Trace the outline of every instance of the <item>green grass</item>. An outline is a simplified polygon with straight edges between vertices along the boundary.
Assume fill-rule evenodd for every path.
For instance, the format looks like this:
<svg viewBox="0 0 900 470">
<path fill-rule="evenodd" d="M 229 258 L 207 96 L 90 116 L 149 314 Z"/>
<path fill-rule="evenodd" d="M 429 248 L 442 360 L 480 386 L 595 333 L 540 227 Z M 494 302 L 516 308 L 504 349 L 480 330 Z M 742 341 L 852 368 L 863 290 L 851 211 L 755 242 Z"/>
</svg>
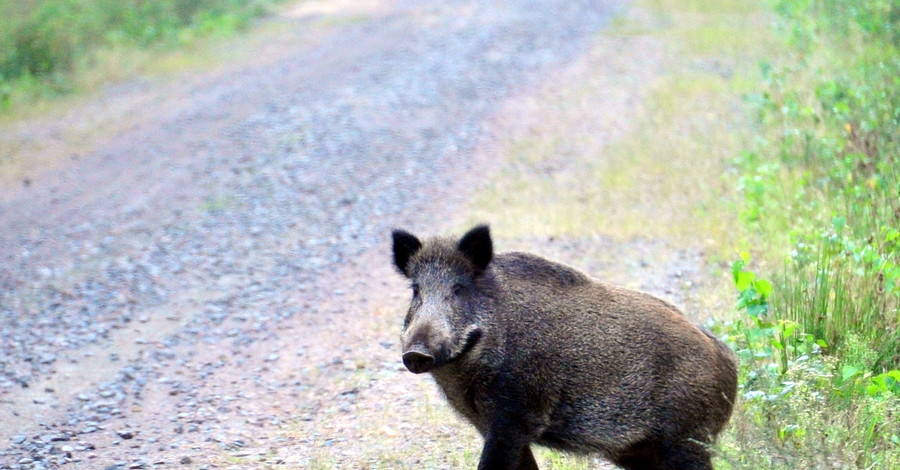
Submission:
<svg viewBox="0 0 900 470">
<path fill-rule="evenodd" d="M 900 462 L 900 431 L 896 421 L 900 414 L 900 370 L 876 373 L 878 356 L 866 339 L 853 332 L 844 333 L 842 348 L 829 354 L 830 344 L 804 329 L 802 325 L 778 314 L 777 305 L 769 303 L 770 298 L 777 298 L 777 287 L 748 270 L 749 254 L 745 253 L 733 268 L 734 279 L 740 293 L 738 305 L 744 314 L 728 321 L 714 322 L 710 324 L 737 352 L 741 360 L 739 383 L 741 400 L 735 410 L 732 427 L 720 442 L 721 464 L 723 468 L 895 468 Z"/>
<path fill-rule="evenodd" d="M 0 13 L 4 19 L 0 27 L 0 110 L 16 110 L 35 100 L 70 93 L 84 84 L 77 77 L 99 67 L 107 72 L 109 63 L 127 57 L 129 52 L 152 49 L 163 50 L 177 48 L 190 43 L 199 37 L 226 36 L 246 27 L 255 18 L 265 13 L 268 0 L 166 0 L 150 2 L 135 0 L 86 0 L 24 1 L 0 0 Z"/>
<path fill-rule="evenodd" d="M 900 77 L 900 52 L 897 39 L 900 7 L 879 1 L 855 2 L 832 0 L 815 2 L 779 2 L 775 5 L 781 13 L 781 27 L 791 47 L 791 57 L 776 58 L 764 65 L 763 87 L 752 99 L 765 126 L 764 139 L 736 160 L 744 196 L 742 215 L 748 227 L 760 237 L 774 235 L 777 247 L 791 256 L 787 267 L 775 275 L 780 295 L 774 297 L 775 313 L 802 324 L 804 330 L 828 341 L 835 348 L 841 348 L 842 338 L 850 331 L 864 338 L 877 353 L 876 368 L 900 368 L 900 267 L 900 248 L 897 229 L 900 224 Z"/>
<path fill-rule="evenodd" d="M 772 4 L 779 14 L 776 26 L 785 45 L 761 63 L 759 88 L 747 100 L 760 122 L 758 141 L 732 162 L 741 198 L 741 220 L 763 275 L 773 280 L 760 290 L 746 281 L 737 281 L 745 314 L 719 327 L 742 356 L 742 404 L 736 412 L 734 429 L 723 441 L 724 468 L 809 468 L 838 466 L 844 468 L 896 468 L 900 463 L 900 357 L 900 269 L 900 232 L 900 183 L 898 165 L 900 143 L 900 58 L 898 28 L 900 8 L 895 2 L 824 0 L 799 2 L 779 1 Z M 744 258 L 736 272 L 746 272 Z M 736 274 L 736 279 L 757 276 Z"/>
<path fill-rule="evenodd" d="M 634 76 L 641 76 L 640 62 L 622 64 L 622 78 L 609 77 L 609 70 L 581 78 L 573 89 L 550 90 L 542 102 L 542 124 L 509 144 L 505 153 L 512 162 L 477 198 L 471 220 L 490 220 L 507 234 L 580 236 L 600 234 L 616 237 L 660 237 L 684 241 L 700 240 L 722 259 L 730 257 L 744 234 L 734 228 L 738 223 L 735 184 L 726 178 L 731 159 L 754 140 L 753 114 L 746 111 L 740 95 L 752 89 L 756 61 L 774 41 L 755 32 L 766 17 L 755 11 L 748 21 L 743 2 L 709 3 L 693 2 L 686 7 L 672 2 L 645 2 L 613 21 L 613 28 L 599 40 L 590 60 L 593 68 L 615 59 L 606 55 L 609 48 L 622 48 L 621 38 L 635 44 L 625 55 L 647 53 L 640 49 L 645 37 L 662 43 L 664 60 L 662 73 L 648 77 L 647 85 L 631 85 L 643 90 L 638 104 L 626 104 L 621 114 L 603 113 L 613 102 L 598 100 Z M 627 129 L 624 136 L 606 141 L 593 136 L 615 126 Z"/>
</svg>

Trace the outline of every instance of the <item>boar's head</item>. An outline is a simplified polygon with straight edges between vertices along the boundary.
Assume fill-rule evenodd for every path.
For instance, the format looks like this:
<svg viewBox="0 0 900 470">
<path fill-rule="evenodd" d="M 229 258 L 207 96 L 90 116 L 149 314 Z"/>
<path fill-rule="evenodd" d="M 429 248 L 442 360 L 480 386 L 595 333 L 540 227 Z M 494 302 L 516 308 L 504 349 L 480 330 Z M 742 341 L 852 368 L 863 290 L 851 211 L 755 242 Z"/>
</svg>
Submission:
<svg viewBox="0 0 900 470">
<path fill-rule="evenodd" d="M 393 250 L 395 267 L 411 282 L 412 297 L 402 333 L 403 363 L 413 373 L 424 373 L 453 362 L 468 353 L 481 338 L 482 332 L 478 315 L 485 301 L 489 297 L 483 276 L 494 254 L 488 225 L 478 225 L 457 241 L 439 238 L 428 240 L 424 243 L 408 232 L 400 230 L 393 231 Z"/>
</svg>

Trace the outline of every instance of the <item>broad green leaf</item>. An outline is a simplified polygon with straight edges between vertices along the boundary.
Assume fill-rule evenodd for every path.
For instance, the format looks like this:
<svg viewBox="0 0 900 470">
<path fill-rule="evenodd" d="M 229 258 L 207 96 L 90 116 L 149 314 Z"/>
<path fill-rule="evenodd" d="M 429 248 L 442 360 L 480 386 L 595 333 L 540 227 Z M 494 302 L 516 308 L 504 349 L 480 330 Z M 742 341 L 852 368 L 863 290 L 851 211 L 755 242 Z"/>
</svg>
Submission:
<svg viewBox="0 0 900 470">
<path fill-rule="evenodd" d="M 745 267 L 745 263 L 741 260 L 735 260 L 732 265 L 732 271 L 734 282 L 737 283 L 740 274 L 743 270 L 744 265 Z"/>
<path fill-rule="evenodd" d="M 869 384 L 865 389 L 865 394 L 872 397 L 876 397 L 882 394 L 886 391 L 882 385 L 878 384 Z"/>
<path fill-rule="evenodd" d="M 884 241 L 886 242 L 890 242 L 899 237 L 900 237 L 900 231 L 894 229 L 890 229 L 885 237 Z"/>
<path fill-rule="evenodd" d="M 751 272 L 745 271 L 741 271 L 736 275 L 735 282 L 736 286 L 739 291 L 744 291 L 750 287 L 755 278 L 755 274 Z"/>
<path fill-rule="evenodd" d="M 837 216 L 832 219 L 832 224 L 836 232 L 841 232 L 842 230 L 846 225 L 846 218 Z"/>
<path fill-rule="evenodd" d="M 846 381 L 850 379 L 859 374 L 860 374 L 861 370 L 855 366 L 849 365 L 844 365 L 842 369 L 842 380 Z"/>
<path fill-rule="evenodd" d="M 791 337 L 798 326 L 798 324 L 790 321 L 785 321 L 783 324 L 783 329 L 782 333 L 784 338 L 786 339 Z"/>
<path fill-rule="evenodd" d="M 751 305 L 747 307 L 747 313 L 753 317 L 758 317 L 767 313 L 768 309 L 768 304 L 757 304 L 755 305 Z"/>
<path fill-rule="evenodd" d="M 765 299 L 770 295 L 772 291 L 772 287 L 771 283 L 767 280 L 763 279 L 759 279 L 754 282 L 754 287 Z"/>
</svg>

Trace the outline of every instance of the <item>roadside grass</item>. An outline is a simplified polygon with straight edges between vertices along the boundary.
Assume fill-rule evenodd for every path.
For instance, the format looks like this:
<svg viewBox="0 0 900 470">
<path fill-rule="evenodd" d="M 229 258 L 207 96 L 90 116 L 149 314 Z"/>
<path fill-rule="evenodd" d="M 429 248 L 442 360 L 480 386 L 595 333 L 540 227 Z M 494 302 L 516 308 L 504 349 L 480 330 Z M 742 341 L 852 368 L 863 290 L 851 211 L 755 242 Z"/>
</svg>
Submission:
<svg viewBox="0 0 900 470">
<path fill-rule="evenodd" d="M 207 0 L 170 0 L 151 2 L 132 0 L 66 0 L 45 2 L 44 1 L 0 1 L 0 11 L 4 18 L 0 31 L 0 111 L 16 113 L 26 109 L 32 104 L 121 79 L 162 53 L 187 47 L 204 38 L 228 36 L 249 26 L 253 19 L 265 14 L 273 0 L 230 0 L 223 2 Z"/>
<path fill-rule="evenodd" d="M 505 147 L 507 163 L 501 172 L 475 199 L 471 221 L 489 220 L 511 237 L 570 236 L 657 237 L 703 248 L 718 278 L 697 295 L 722 300 L 738 289 L 738 307 L 708 324 L 741 355 L 740 396 L 731 425 L 718 444 L 717 468 L 897 468 L 900 464 L 900 340 L 898 334 L 900 184 L 898 177 L 900 60 L 897 5 L 882 1 L 738 2 L 646 0 L 637 2 L 597 43 L 600 49 L 612 38 L 655 38 L 663 45 L 667 58 L 660 74 L 651 81 L 624 135 L 609 142 L 591 138 L 591 97 L 604 97 L 605 83 L 586 78 L 573 87 L 546 93 L 543 121 Z"/>
<path fill-rule="evenodd" d="M 900 332 L 900 268 L 897 224 L 900 219 L 900 182 L 897 157 L 900 152 L 900 99 L 899 6 L 891 2 L 830 0 L 815 2 L 772 2 L 779 15 L 776 29 L 787 45 L 761 64 L 760 86 L 748 99 L 762 125 L 760 139 L 733 161 L 739 176 L 741 221 L 754 241 L 752 255 L 769 262 L 756 272 L 749 271 L 749 252 L 735 263 L 733 272 L 742 314 L 721 328 L 744 359 L 743 403 L 735 423 L 752 424 L 733 434 L 728 455 L 736 468 L 775 468 L 820 467 L 897 468 L 900 464 Z M 748 454 L 739 451 L 752 446 L 760 451 Z"/>
<path fill-rule="evenodd" d="M 784 273 L 773 276 L 783 295 L 773 297 L 779 315 L 801 324 L 804 330 L 826 341 L 832 349 L 841 349 L 843 336 L 851 331 L 864 339 L 878 354 L 873 367 L 887 368 L 900 366 L 900 251 L 898 227 L 900 220 L 900 86 L 899 5 L 874 0 L 861 3 L 834 0 L 806 5 L 783 1 L 775 3 L 782 16 L 780 25 L 794 57 L 777 57 L 764 65 L 763 87 L 752 99 L 767 130 L 765 140 L 743 153 L 736 163 L 743 174 L 742 220 L 757 234 L 776 234 L 791 259 Z"/>
</svg>

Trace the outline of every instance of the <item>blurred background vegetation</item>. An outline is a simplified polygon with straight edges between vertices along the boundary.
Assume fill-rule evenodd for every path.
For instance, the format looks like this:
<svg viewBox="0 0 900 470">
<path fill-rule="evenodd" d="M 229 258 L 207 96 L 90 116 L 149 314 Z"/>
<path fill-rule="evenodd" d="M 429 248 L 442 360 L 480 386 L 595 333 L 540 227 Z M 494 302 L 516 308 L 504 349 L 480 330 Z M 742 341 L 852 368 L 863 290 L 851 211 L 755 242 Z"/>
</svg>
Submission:
<svg viewBox="0 0 900 470">
<path fill-rule="evenodd" d="M 66 93 L 78 86 L 72 79 L 72 74 L 109 61 L 109 51 L 172 47 L 189 43 L 198 37 L 230 34 L 249 25 L 252 19 L 265 13 L 269 1 L 258 0 L 0 0 L 0 82 L 0 110 L 10 107 L 14 101 L 29 101 L 42 96 Z"/>
</svg>

